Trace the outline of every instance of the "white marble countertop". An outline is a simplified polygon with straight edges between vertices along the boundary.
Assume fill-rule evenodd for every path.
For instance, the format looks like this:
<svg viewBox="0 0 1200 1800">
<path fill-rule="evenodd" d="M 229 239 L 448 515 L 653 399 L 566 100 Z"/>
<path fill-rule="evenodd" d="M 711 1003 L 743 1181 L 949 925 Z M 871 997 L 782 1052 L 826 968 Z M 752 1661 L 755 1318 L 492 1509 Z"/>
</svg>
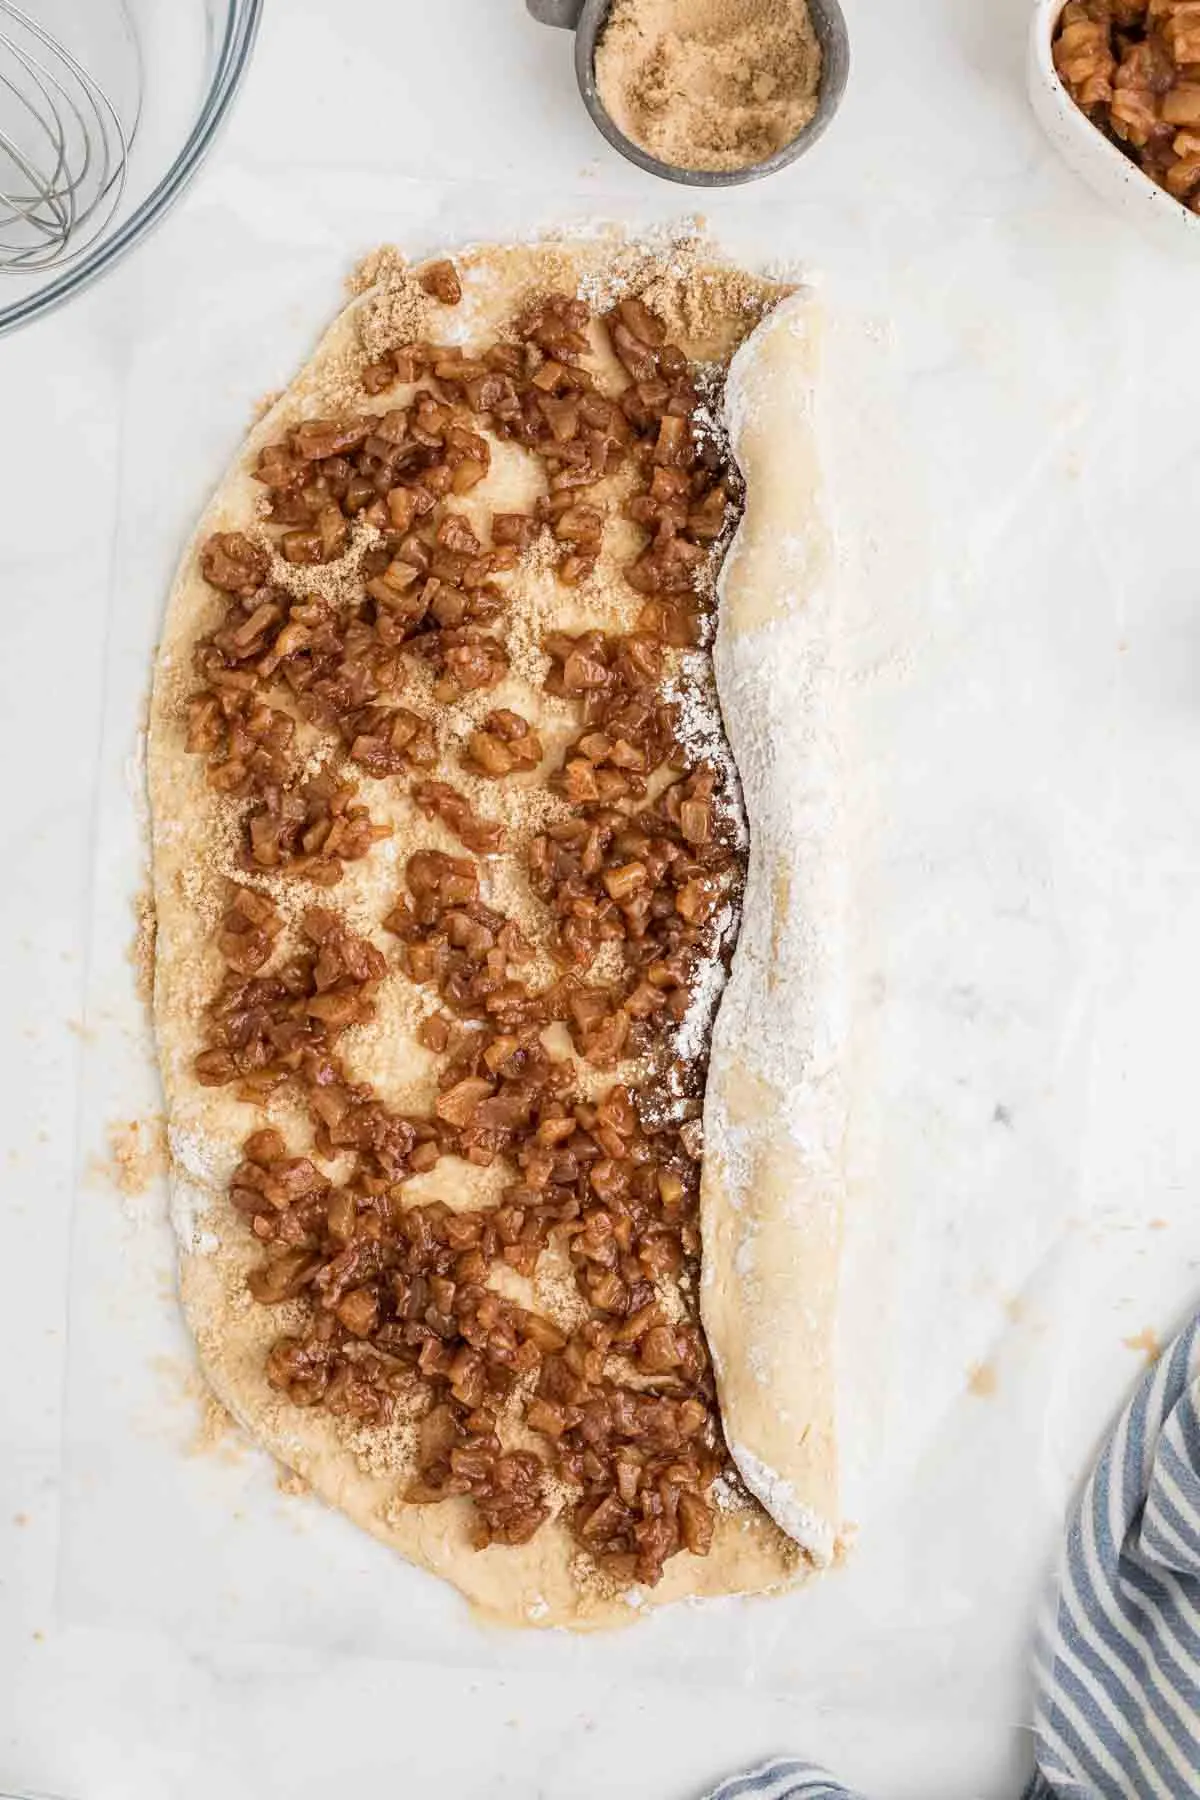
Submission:
<svg viewBox="0 0 1200 1800">
<path fill-rule="evenodd" d="M 0 923 L 8 983 L 0 1018 L 0 1191 L 5 1227 L 0 1335 L 0 1790 L 100 1800 L 308 1798 L 399 1778 L 407 1792 L 555 1800 L 684 1800 L 720 1774 L 782 1748 L 819 1758 L 879 1800 L 1015 1793 L 1023 1767 L 1021 1621 L 994 1580 L 988 1609 L 962 1620 L 953 1658 L 970 1665 L 976 1647 L 1002 1641 L 1005 1729 L 960 1703 L 940 1721 L 936 1694 L 918 1716 L 877 1673 L 853 1689 L 765 1692 L 682 1683 L 431 1666 L 303 1648 L 196 1640 L 81 1623 L 60 1585 L 61 1457 L 72 1223 L 89 1144 L 80 1128 L 95 907 L 128 903 L 95 867 L 104 681 L 129 539 L 139 529 L 126 430 L 135 396 L 145 418 L 147 367 L 157 370 L 164 410 L 208 385 L 213 476 L 239 437 L 249 400 L 285 376 L 335 301 L 347 260 L 388 231 L 389 193 L 405 190 L 404 214 L 435 234 L 448 183 L 472 183 L 472 217 L 510 221 L 521 193 L 533 213 L 635 217 L 687 203 L 620 162 L 594 132 L 576 101 L 566 39 L 529 23 L 519 0 L 439 0 L 439 5 L 284 0 L 269 6 L 255 65 L 229 131 L 179 212 L 112 279 L 68 309 L 0 346 L 0 738 L 11 783 L 4 812 Z M 1161 260 L 1060 168 L 1030 119 L 1022 79 L 1029 0 L 858 0 L 848 7 L 856 61 L 842 115 L 812 157 L 761 188 L 714 196 L 706 211 L 719 232 L 876 286 L 883 330 L 892 276 L 914 286 L 927 266 L 943 299 L 969 267 L 982 349 L 1001 385 L 1011 344 L 1044 356 L 1048 394 L 1064 355 L 1086 388 L 1077 352 L 1097 313 L 1093 449 L 1120 472 L 1100 493 L 1110 509 L 1127 505 L 1146 541 L 1103 570 L 1085 543 L 1067 583 L 1076 604 L 1108 580 L 1133 604 L 1150 595 L 1172 682 L 1152 696 L 1194 754 L 1200 636 L 1194 527 L 1200 493 L 1200 416 L 1188 410 L 1200 272 Z M 1178 948 L 1200 923 L 1200 859 L 1177 835 L 1187 794 L 1159 828 L 1126 834 L 1125 853 L 1138 874 L 1124 959 L 1110 970 L 1095 1077 L 1113 1119 L 1097 1190 L 1108 1227 L 1079 1233 L 1080 1266 L 1119 1329 L 1167 1331 L 1194 1290 L 1200 1236 L 1176 1221 L 1200 1165 L 1196 1129 L 1175 1133 L 1191 1092 L 1186 1032 L 1200 983 Z M 223 266 L 244 286 L 271 262 L 282 263 L 295 304 L 233 352 L 226 319 L 219 367 L 198 340 L 187 376 L 147 361 L 174 281 L 199 283 L 219 307 Z M 1118 1351 L 1100 1364 L 1093 1431 L 1121 1397 L 1137 1358 Z M 912 367 L 932 394 L 941 370 L 935 318 Z M 970 441 L 971 420 L 938 420 L 934 409 L 921 429 Z M 967 454 L 947 506 L 971 507 Z M 189 483 L 177 499 L 182 527 L 201 498 Z M 1071 430 L 1047 403 L 1044 438 Z M 1002 528 L 1020 537 L 1023 511 L 1014 503 Z M 1141 1228 L 1166 1217 L 1152 1252 Z M 1117 390 L 1104 346 L 1121 353 Z M 1034 475 L 1047 444 L 1028 445 Z M 354 194 L 353 229 L 338 199 Z"/>
</svg>

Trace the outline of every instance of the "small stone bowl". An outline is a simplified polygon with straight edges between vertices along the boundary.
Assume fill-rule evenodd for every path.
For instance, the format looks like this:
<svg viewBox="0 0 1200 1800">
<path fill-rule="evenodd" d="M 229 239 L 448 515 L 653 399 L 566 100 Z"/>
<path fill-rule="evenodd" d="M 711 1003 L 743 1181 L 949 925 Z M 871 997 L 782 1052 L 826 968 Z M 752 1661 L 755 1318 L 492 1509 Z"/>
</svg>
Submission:
<svg viewBox="0 0 1200 1800">
<path fill-rule="evenodd" d="M 594 66 L 595 48 L 612 0 L 527 0 L 528 11 L 542 23 L 575 30 L 575 70 L 583 102 L 600 133 L 628 160 L 649 173 L 669 181 L 702 188 L 730 187 L 761 179 L 800 159 L 821 136 L 839 107 L 847 82 L 850 62 L 849 35 L 839 0 L 808 0 L 812 23 L 822 49 L 822 73 L 816 114 L 807 126 L 790 142 L 764 160 L 742 168 L 718 171 L 683 169 L 650 155 L 620 130 L 607 111 L 597 89 Z"/>
</svg>

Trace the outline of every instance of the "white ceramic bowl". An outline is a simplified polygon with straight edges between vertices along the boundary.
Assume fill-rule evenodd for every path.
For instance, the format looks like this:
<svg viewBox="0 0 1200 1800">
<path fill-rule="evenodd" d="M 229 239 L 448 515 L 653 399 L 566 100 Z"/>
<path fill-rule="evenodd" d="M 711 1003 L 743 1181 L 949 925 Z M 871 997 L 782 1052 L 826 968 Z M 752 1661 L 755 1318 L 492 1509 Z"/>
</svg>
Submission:
<svg viewBox="0 0 1200 1800">
<path fill-rule="evenodd" d="M 1029 47 L 1028 70 L 1029 94 L 1035 113 L 1051 142 L 1066 161 L 1097 194 L 1162 243 L 1200 250 L 1200 218 L 1148 177 L 1095 127 L 1073 100 L 1053 67 L 1052 38 L 1066 0 L 1036 0 Z"/>
</svg>

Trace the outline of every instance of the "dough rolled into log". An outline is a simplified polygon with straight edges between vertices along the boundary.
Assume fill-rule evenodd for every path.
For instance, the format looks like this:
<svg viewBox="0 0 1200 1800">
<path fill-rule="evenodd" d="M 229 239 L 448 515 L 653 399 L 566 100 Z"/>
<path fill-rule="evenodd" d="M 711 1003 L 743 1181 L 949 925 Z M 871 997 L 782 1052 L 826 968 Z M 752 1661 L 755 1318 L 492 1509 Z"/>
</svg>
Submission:
<svg viewBox="0 0 1200 1800">
<path fill-rule="evenodd" d="M 702 1314 L 717 1374 L 723 1424 L 734 1460 L 751 1491 L 786 1532 L 820 1565 L 832 1560 L 838 1528 L 834 1347 L 845 1133 L 842 857 L 839 841 L 839 735 L 833 665 L 835 572 L 830 535 L 823 520 L 814 416 L 820 323 L 813 299 L 800 293 L 777 308 L 733 359 L 725 415 L 747 489 L 745 515 L 723 569 L 715 664 L 724 720 L 742 782 L 752 838 L 741 934 L 714 1033 L 704 1118 Z"/>
</svg>

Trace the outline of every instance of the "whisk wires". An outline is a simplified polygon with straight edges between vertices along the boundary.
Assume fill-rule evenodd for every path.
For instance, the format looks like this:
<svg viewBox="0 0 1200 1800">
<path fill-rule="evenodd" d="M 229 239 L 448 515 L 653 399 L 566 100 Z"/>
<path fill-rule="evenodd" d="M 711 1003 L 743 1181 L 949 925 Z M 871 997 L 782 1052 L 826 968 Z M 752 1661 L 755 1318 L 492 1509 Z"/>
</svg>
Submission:
<svg viewBox="0 0 1200 1800">
<path fill-rule="evenodd" d="M 127 133 L 110 95 L 58 37 L 11 0 L 0 0 L 0 273 L 42 273 L 60 267 L 82 253 L 99 236 L 114 213 L 123 192 L 136 117 Z M 123 19 L 137 49 L 137 40 L 122 0 Z"/>
</svg>

